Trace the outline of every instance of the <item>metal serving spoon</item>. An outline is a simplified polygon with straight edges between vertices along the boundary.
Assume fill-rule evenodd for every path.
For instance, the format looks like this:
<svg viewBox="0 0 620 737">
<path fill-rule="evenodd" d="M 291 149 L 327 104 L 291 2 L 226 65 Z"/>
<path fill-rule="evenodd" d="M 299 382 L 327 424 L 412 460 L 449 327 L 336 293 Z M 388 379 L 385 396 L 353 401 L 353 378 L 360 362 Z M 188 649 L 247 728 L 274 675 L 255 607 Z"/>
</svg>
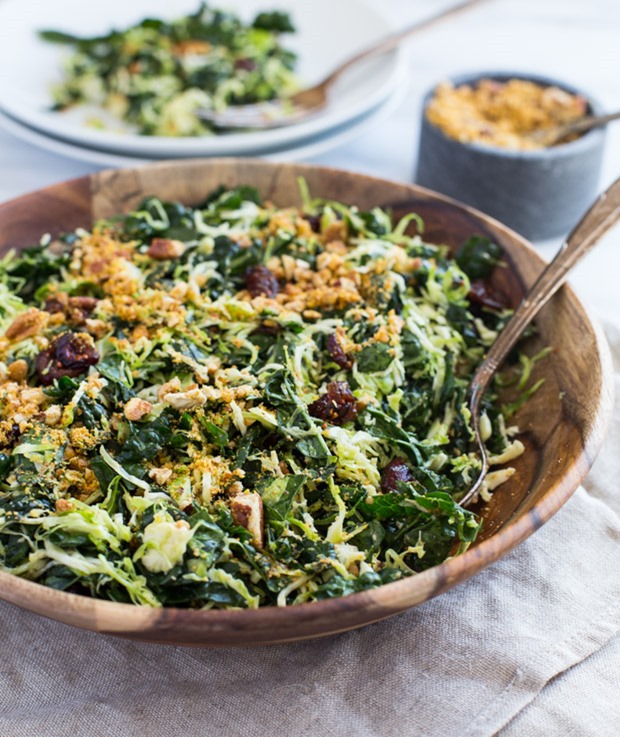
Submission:
<svg viewBox="0 0 620 737">
<path fill-rule="evenodd" d="M 620 119 L 620 111 L 618 112 L 594 116 L 587 116 L 576 121 L 553 128 L 536 130 L 526 136 L 530 140 L 542 146 L 549 147 L 560 143 L 572 135 L 584 133 L 593 128 L 597 127 L 601 127 L 612 121 Z"/>
<path fill-rule="evenodd" d="M 600 239 L 620 218 L 620 177 L 599 197 L 568 236 L 551 262 L 543 271 L 523 299 L 489 351 L 473 377 L 468 388 L 468 402 L 472 417 L 476 443 L 480 452 L 482 467 L 478 478 L 459 503 L 464 506 L 475 498 L 488 472 L 489 466 L 480 429 L 480 404 L 485 391 L 499 367 L 518 341 L 525 329 L 541 309 L 564 282 L 569 272 L 597 243 Z"/>
<path fill-rule="evenodd" d="M 343 62 L 323 80 L 314 86 L 301 91 L 287 98 L 270 102 L 236 106 L 231 106 L 220 112 L 201 108 L 195 112 L 198 117 L 213 124 L 216 128 L 263 129 L 287 126 L 298 122 L 319 112 L 327 105 L 329 88 L 346 71 L 361 61 L 379 56 L 393 49 L 410 36 L 439 22 L 487 0 L 466 0 L 419 22 L 411 25 L 383 39 Z"/>
</svg>

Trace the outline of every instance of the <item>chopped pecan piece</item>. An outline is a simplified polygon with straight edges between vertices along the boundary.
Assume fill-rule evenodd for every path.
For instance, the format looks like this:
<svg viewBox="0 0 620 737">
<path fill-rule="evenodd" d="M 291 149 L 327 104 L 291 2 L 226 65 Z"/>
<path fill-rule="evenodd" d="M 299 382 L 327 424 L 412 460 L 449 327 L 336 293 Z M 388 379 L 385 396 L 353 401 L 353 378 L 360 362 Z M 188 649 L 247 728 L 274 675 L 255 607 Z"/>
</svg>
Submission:
<svg viewBox="0 0 620 737">
<path fill-rule="evenodd" d="M 75 504 L 71 500 L 65 499 L 58 499 L 55 503 L 55 508 L 57 513 L 69 512 L 75 509 Z"/>
<path fill-rule="evenodd" d="M 111 328 L 109 324 L 102 320 L 98 319 L 87 318 L 84 322 L 85 327 L 87 331 L 97 339 L 102 338 Z"/>
<path fill-rule="evenodd" d="M 62 416 L 62 410 L 61 406 L 56 404 L 51 404 L 44 412 L 44 421 L 46 425 L 51 426 L 55 426 L 59 424 L 61 420 Z"/>
<path fill-rule="evenodd" d="M 90 315 L 94 310 L 98 303 L 98 299 L 90 296 L 74 296 L 69 298 L 69 307 L 79 310 L 86 315 Z"/>
<path fill-rule="evenodd" d="M 262 549 L 264 545 L 264 527 L 263 506 L 262 499 L 258 493 L 254 492 L 248 493 L 237 493 L 231 500 L 231 511 L 233 519 L 236 524 L 245 528 L 252 536 L 253 542 L 256 548 Z"/>
<path fill-rule="evenodd" d="M 64 314 L 67 320 L 75 325 L 83 325 L 86 319 L 88 319 L 98 304 L 99 299 L 89 296 L 70 296 L 61 292 L 48 298 L 43 306 L 46 313 L 53 314 Z"/>
<path fill-rule="evenodd" d="M 152 241 L 146 253 L 150 257 L 157 260 L 169 260 L 179 258 L 185 251 L 185 245 L 182 241 L 162 238 L 155 238 Z"/>
<path fill-rule="evenodd" d="M 343 221 L 339 220 L 329 224 L 323 232 L 323 238 L 325 243 L 329 243 L 333 241 L 346 241 L 347 235 L 347 224 Z"/>
<path fill-rule="evenodd" d="M 28 363 L 23 359 L 17 359 L 10 364 L 7 368 L 8 376 L 10 380 L 20 383 L 26 380 L 28 375 Z"/>
<path fill-rule="evenodd" d="M 148 476 L 161 486 L 165 485 L 168 480 L 172 477 L 173 472 L 171 469 L 162 467 L 154 467 L 149 470 Z"/>
<path fill-rule="evenodd" d="M 35 308 L 31 308 L 16 317 L 6 330 L 5 335 L 8 339 L 14 342 L 20 341 L 38 334 L 46 326 L 49 319 L 49 315 Z"/>
<path fill-rule="evenodd" d="M 126 418 L 131 421 L 135 421 L 139 420 L 150 412 L 153 408 L 151 403 L 138 397 L 132 397 L 125 406 L 123 411 Z"/>
<path fill-rule="evenodd" d="M 199 39 L 189 39 L 175 43 L 172 49 L 173 53 L 182 56 L 193 54 L 205 54 L 209 53 L 213 46 L 207 41 Z"/>
</svg>

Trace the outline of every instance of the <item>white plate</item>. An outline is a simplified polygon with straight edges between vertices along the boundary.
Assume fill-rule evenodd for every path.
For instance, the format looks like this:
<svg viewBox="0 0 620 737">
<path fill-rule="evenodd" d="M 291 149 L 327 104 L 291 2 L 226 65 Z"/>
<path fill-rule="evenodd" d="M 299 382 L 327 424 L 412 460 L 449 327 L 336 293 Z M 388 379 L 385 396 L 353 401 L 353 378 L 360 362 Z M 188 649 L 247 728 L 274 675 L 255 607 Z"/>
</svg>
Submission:
<svg viewBox="0 0 620 737">
<path fill-rule="evenodd" d="M 84 126 L 84 114 L 77 109 L 64 113 L 50 111 L 50 85 L 59 79 L 61 60 L 67 49 L 39 40 L 37 30 L 49 28 L 85 35 L 101 33 L 114 26 L 122 28 L 146 16 L 172 18 L 194 11 L 197 5 L 196 0 L 130 0 L 108 0 L 104 3 L 87 3 L 82 0 L 5 0 L 0 5 L 0 69 L 12 71 L 0 76 L 0 109 L 27 126 L 80 145 L 125 155 L 147 157 L 177 157 L 244 154 L 292 144 L 302 139 L 327 132 L 372 110 L 394 91 L 403 57 L 397 51 L 356 67 L 335 86 L 328 106 L 322 114 L 293 126 L 271 130 L 174 139 L 98 130 Z M 286 38 L 286 43 L 299 53 L 299 75 L 307 85 L 318 81 L 341 61 L 391 31 L 388 22 L 360 0 L 290 0 L 287 4 L 299 33 Z M 247 20 L 259 10 L 286 6 L 282 0 L 217 0 L 216 5 L 236 10 Z"/>
<path fill-rule="evenodd" d="M 270 161 L 295 161 L 306 160 L 348 143 L 363 134 L 366 130 L 376 126 L 390 116 L 402 101 L 406 89 L 403 85 L 393 92 L 391 96 L 372 111 L 361 116 L 351 123 L 345 124 L 326 133 L 308 139 L 296 146 L 272 150 L 268 153 L 255 154 Z M 0 111 L 0 128 L 26 142 L 55 154 L 76 160 L 87 162 L 100 167 L 131 167 L 149 163 L 157 159 L 117 154 L 79 146 L 47 135 L 25 125 Z"/>
</svg>

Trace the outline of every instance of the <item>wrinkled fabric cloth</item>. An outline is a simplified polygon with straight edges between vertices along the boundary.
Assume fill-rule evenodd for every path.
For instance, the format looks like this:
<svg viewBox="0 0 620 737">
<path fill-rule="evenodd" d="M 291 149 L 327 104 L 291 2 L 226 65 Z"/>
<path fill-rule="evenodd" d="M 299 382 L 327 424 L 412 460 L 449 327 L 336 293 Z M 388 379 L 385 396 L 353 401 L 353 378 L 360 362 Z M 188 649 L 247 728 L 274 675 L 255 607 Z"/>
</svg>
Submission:
<svg viewBox="0 0 620 737">
<path fill-rule="evenodd" d="M 607 443 L 585 484 L 544 527 L 504 559 L 452 591 L 409 612 L 367 628 L 318 641 L 251 650 L 196 650 L 135 643 L 74 629 L 0 603 L 0 737 L 126 737 L 260 737 L 264 736 L 445 737 L 545 737 L 558 734 L 585 737 L 616 737 L 620 732 L 620 704 L 618 684 L 620 665 L 620 496 L 616 491 L 620 470 L 620 410 L 617 404 Z M 609 324 L 607 331 L 615 361 L 617 390 L 620 395 L 620 329 Z"/>
</svg>

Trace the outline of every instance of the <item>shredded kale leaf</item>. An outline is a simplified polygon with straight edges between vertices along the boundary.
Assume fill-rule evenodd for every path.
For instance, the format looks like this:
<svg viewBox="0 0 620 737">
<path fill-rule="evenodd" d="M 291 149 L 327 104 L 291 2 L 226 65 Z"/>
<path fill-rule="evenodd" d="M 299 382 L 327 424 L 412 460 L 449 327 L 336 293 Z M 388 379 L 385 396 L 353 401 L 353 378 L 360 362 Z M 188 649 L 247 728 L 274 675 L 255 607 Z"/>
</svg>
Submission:
<svg viewBox="0 0 620 737">
<path fill-rule="evenodd" d="M 476 539 L 481 519 L 458 503 L 481 467 L 471 448 L 472 432 L 465 391 L 471 376 L 505 321 L 507 309 L 480 308 L 470 280 L 486 280 L 502 256 L 497 245 L 473 235 L 452 258 L 447 247 L 422 240 L 423 224 L 413 213 L 397 224 L 379 207 L 365 212 L 338 202 L 311 199 L 303 184 L 304 208 L 276 208 L 251 187 L 219 188 L 194 207 L 149 197 L 135 211 L 4 258 L 0 265 L 0 351 L 0 568 L 54 588 L 111 600 L 147 605 L 226 609 L 291 604 L 347 595 L 416 574 L 462 552 Z M 524 447 L 504 422 L 541 385 L 536 366 L 546 353 L 521 358 L 501 379 L 518 391 L 516 400 L 501 407 L 494 391 L 485 396 L 482 416 L 488 452 L 500 462 L 518 457 Z M 286 28 L 285 17 L 260 15 L 254 26 Z M 189 21 L 194 39 L 204 21 L 200 14 Z M 156 21 L 144 21 L 143 29 L 159 28 Z M 161 32 L 179 34 L 180 25 Z"/>
<path fill-rule="evenodd" d="M 481 236 L 471 236 L 458 250 L 455 259 L 460 268 L 472 279 L 478 279 L 487 277 L 501 260 L 502 252 L 500 247 L 489 239 Z"/>
</svg>

